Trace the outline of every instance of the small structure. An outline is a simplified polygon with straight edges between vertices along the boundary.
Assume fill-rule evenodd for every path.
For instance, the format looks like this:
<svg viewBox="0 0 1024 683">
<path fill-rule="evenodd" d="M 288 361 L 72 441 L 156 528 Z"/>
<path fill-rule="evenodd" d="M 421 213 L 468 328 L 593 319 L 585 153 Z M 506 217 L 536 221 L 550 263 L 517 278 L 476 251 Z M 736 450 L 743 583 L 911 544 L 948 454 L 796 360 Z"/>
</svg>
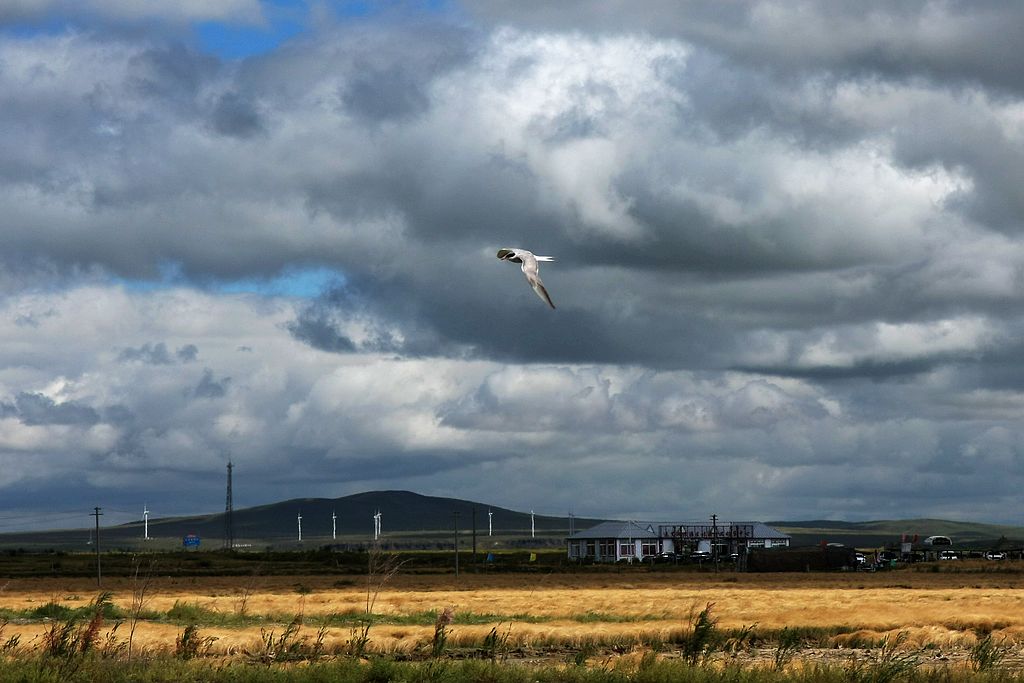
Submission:
<svg viewBox="0 0 1024 683">
<path fill-rule="evenodd" d="M 670 522 L 624 521 L 609 521 L 571 535 L 567 539 L 568 558 L 573 560 L 598 562 L 641 561 L 660 555 L 688 557 L 692 553 L 706 550 L 721 557 L 737 554 L 745 554 L 754 548 L 788 547 L 791 537 L 760 522 L 729 522 L 716 525 Z"/>
<path fill-rule="evenodd" d="M 614 562 L 622 560 L 631 561 L 657 555 L 664 552 L 674 552 L 673 539 L 660 537 L 658 531 L 659 527 L 656 523 L 632 521 L 611 521 L 601 523 L 589 529 L 575 533 L 568 537 L 568 558 L 578 560 L 587 559 L 598 562 Z"/>
</svg>

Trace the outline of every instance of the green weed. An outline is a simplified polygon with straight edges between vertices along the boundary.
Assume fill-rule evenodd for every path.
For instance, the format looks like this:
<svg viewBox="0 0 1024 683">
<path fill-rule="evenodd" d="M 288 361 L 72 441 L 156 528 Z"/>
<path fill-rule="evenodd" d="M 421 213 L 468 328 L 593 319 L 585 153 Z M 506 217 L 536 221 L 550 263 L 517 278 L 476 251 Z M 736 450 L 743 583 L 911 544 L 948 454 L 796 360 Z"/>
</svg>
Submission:
<svg viewBox="0 0 1024 683">
<path fill-rule="evenodd" d="M 976 642 L 969 652 L 969 661 L 973 669 L 979 672 L 988 671 L 997 667 L 1011 651 L 1011 645 L 1004 639 L 996 640 L 990 632 Z"/>
<path fill-rule="evenodd" d="M 450 631 L 449 627 L 454 618 L 454 608 L 449 606 L 444 609 L 439 615 L 435 623 L 435 629 L 431 644 L 431 654 L 435 659 L 439 657 L 444 653 Z"/>
<path fill-rule="evenodd" d="M 507 646 L 513 624 L 510 622 L 507 629 L 502 633 L 499 632 L 500 625 L 493 627 L 486 637 L 483 639 L 482 648 L 483 656 L 492 661 L 496 661 L 499 655 L 503 655 L 507 653 Z"/>
<path fill-rule="evenodd" d="M 174 655 L 177 659 L 185 660 L 189 660 L 208 655 L 210 650 L 217 638 L 212 636 L 202 636 L 199 628 L 195 623 L 187 625 L 183 631 L 176 639 Z"/>
</svg>

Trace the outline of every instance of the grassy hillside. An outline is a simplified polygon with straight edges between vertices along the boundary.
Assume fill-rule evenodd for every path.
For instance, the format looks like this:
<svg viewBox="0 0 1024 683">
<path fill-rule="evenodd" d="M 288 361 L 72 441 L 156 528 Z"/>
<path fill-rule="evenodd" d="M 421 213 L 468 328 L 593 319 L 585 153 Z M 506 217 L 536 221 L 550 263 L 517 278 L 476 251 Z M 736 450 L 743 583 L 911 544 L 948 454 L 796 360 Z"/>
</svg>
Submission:
<svg viewBox="0 0 1024 683">
<path fill-rule="evenodd" d="M 381 511 L 384 544 L 436 550 L 451 547 L 456 511 L 463 544 L 470 545 L 474 518 L 480 550 L 529 546 L 560 546 L 569 530 L 568 517 L 536 515 L 536 539 L 530 535 L 530 514 L 467 500 L 422 495 L 406 491 L 373 491 L 337 498 L 314 498 L 296 499 L 234 511 L 234 536 L 236 544 L 255 548 L 308 549 L 330 544 L 357 546 L 372 541 L 373 513 Z M 904 534 L 921 539 L 931 535 L 949 536 L 957 547 L 991 548 L 999 538 L 1008 538 L 1018 547 L 1024 543 L 1024 527 L 932 519 L 850 522 L 835 520 L 770 521 L 766 523 L 792 536 L 794 546 L 833 542 L 858 547 L 871 548 L 898 542 Z M 198 534 L 205 550 L 223 546 L 225 514 L 219 513 L 186 517 L 150 519 L 149 534 L 153 541 L 143 542 L 143 521 L 101 528 L 101 547 L 105 549 L 180 549 L 183 535 Z M 88 528 L 0 534 L 0 548 L 48 549 L 90 551 L 92 531 Z M 581 530 L 600 523 L 599 519 L 575 518 L 575 529 Z M 302 514 L 303 544 L 297 543 L 298 514 Z M 487 537 L 488 511 L 492 511 L 494 537 Z M 332 533 L 332 515 L 336 515 L 337 537 Z"/>
<path fill-rule="evenodd" d="M 516 545 L 515 540 L 530 539 L 531 514 L 466 500 L 428 496 L 406 491 L 378 491 L 361 493 L 335 499 L 319 498 L 296 499 L 234 511 L 234 540 L 241 545 L 286 547 L 297 546 L 298 517 L 301 513 L 304 547 L 334 543 L 359 544 L 372 540 L 374 512 L 381 511 L 383 540 L 427 547 L 451 544 L 456 512 L 462 537 L 468 537 L 475 523 L 478 539 L 482 542 L 488 531 L 488 511 L 492 512 L 493 533 L 508 545 Z M 204 548 L 221 547 L 225 533 L 224 512 L 214 514 L 185 517 L 149 519 L 149 536 L 156 540 L 144 545 L 149 548 L 180 546 L 182 537 L 189 533 L 198 535 Z M 92 533 L 88 528 L 76 529 L 0 534 L 0 548 L 45 548 L 88 550 Z M 143 525 L 141 521 L 101 529 L 101 546 L 108 548 L 142 547 Z M 538 537 L 561 540 L 568 533 L 569 520 L 564 517 L 536 515 L 534 521 Z M 577 518 L 577 529 L 597 524 L 600 520 Z M 336 515 L 337 535 L 334 539 L 332 514 Z"/>
</svg>

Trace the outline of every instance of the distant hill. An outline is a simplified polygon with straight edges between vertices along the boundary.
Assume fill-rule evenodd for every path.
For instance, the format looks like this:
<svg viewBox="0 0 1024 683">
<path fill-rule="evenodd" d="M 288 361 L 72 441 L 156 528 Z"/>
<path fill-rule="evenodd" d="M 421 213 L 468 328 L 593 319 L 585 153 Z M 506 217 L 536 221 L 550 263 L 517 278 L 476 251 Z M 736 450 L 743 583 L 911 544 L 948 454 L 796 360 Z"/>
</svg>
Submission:
<svg viewBox="0 0 1024 683">
<path fill-rule="evenodd" d="M 929 536 L 941 535 L 950 537 L 956 547 L 989 547 L 1001 537 L 1015 541 L 1017 546 L 1024 544 L 1024 527 L 933 519 L 910 519 L 906 520 L 880 520 L 860 522 L 849 522 L 833 520 L 770 521 L 766 524 L 793 536 L 792 545 L 810 545 L 826 541 L 857 547 L 876 547 L 900 541 L 904 535 L 911 540 L 916 536 L 920 542 Z"/>
<path fill-rule="evenodd" d="M 298 516 L 302 516 L 303 539 L 311 544 L 324 544 L 333 542 L 332 514 L 336 516 L 338 542 L 365 542 L 372 538 L 374 513 L 380 510 L 384 541 L 400 536 L 448 537 L 452 534 L 455 512 L 459 512 L 458 527 L 467 533 L 475 523 L 479 536 L 488 532 L 488 511 L 492 512 L 493 534 L 529 536 L 531 526 L 530 514 L 467 500 L 422 495 L 407 491 L 373 491 L 336 498 L 305 498 L 234 510 L 234 539 L 239 544 L 265 545 L 297 540 Z M 223 542 L 225 527 L 223 512 L 186 517 L 154 518 L 149 519 L 149 536 L 179 545 L 184 534 L 197 534 L 203 541 L 203 546 L 217 548 Z M 0 546 L 33 548 L 46 547 L 87 549 L 90 535 L 88 528 L 69 530 L 40 531 L 0 534 Z M 102 546 L 109 548 L 135 544 L 143 537 L 143 521 L 101 528 Z M 534 521 L 537 535 L 566 534 L 569 528 L 568 517 L 536 515 Z M 604 520 L 575 518 L 576 529 L 592 526 Z"/>
<path fill-rule="evenodd" d="M 530 541 L 530 513 L 457 498 L 427 496 L 407 491 L 371 491 L 338 498 L 305 498 L 234 510 L 234 539 L 240 546 L 297 548 L 297 516 L 302 514 L 303 546 L 309 548 L 336 542 L 332 533 L 332 514 L 336 515 L 338 544 L 362 544 L 372 539 L 374 512 L 381 511 L 384 543 L 420 544 L 424 547 L 450 542 L 455 512 L 459 512 L 458 528 L 468 535 L 473 525 L 474 509 L 478 536 L 481 540 L 487 535 L 488 511 L 493 513 L 494 542 L 513 547 Z M 765 523 L 792 536 L 792 545 L 816 545 L 823 541 L 868 548 L 899 542 L 903 533 L 922 540 L 929 535 L 948 535 L 957 547 L 991 548 L 999 538 L 1007 538 L 1016 548 L 1024 544 L 1024 527 L 932 519 L 853 521 L 832 520 L 770 521 Z M 224 513 L 213 514 L 149 519 L 149 536 L 156 540 L 144 545 L 142 520 L 100 529 L 103 549 L 180 548 L 183 535 L 198 534 L 205 549 L 221 547 L 224 536 Z M 0 534 L 0 548 L 90 550 L 91 529 L 85 528 Z M 536 515 L 537 540 L 557 544 L 569 533 L 568 517 Z M 590 518 L 574 518 L 575 530 L 588 528 L 606 520 Z"/>
</svg>

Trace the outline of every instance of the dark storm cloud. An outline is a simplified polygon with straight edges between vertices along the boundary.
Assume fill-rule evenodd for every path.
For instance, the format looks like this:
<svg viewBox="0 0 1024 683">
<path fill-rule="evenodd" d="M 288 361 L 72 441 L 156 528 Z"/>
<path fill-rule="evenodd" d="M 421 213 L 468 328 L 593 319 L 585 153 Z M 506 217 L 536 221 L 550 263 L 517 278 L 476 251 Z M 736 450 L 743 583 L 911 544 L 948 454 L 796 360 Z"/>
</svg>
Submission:
<svg viewBox="0 0 1024 683">
<path fill-rule="evenodd" d="M 352 340 L 339 332 L 334 322 L 323 309 L 312 308 L 301 312 L 295 320 L 288 323 L 287 327 L 290 334 L 300 341 L 318 349 L 335 353 L 352 352 L 356 348 Z"/>
<path fill-rule="evenodd" d="M 374 30 L 365 31 L 355 42 L 348 58 L 352 60 L 347 66 L 348 77 L 339 90 L 344 111 L 362 119 L 371 125 L 395 119 L 412 118 L 427 111 L 430 105 L 429 87 L 433 79 L 464 63 L 471 54 L 473 42 L 470 33 L 457 28 L 438 24 L 415 27 L 396 26 L 394 31 L 381 32 Z M 405 45 L 401 50 L 396 50 L 394 43 L 397 39 Z"/>
<path fill-rule="evenodd" d="M 193 344 L 187 344 L 176 349 L 175 355 L 178 360 L 186 363 L 196 361 L 198 354 L 198 347 Z"/>
<path fill-rule="evenodd" d="M 152 98 L 166 106 L 171 105 L 188 111 L 194 104 L 201 87 L 217 72 L 219 65 L 216 59 L 196 52 L 181 44 L 176 43 L 166 46 L 149 48 L 134 56 L 129 63 L 128 85 L 141 94 Z"/>
<path fill-rule="evenodd" d="M 429 105 L 427 94 L 423 92 L 420 80 L 406 70 L 395 66 L 382 71 L 375 71 L 364 68 L 346 87 L 343 96 L 343 100 L 346 110 L 370 121 L 382 121 L 393 118 L 402 118 L 426 111 Z"/>
<path fill-rule="evenodd" d="M 218 380 L 214 378 L 213 371 L 207 367 L 203 372 L 202 376 L 192 392 L 193 395 L 198 398 L 221 398 L 225 396 L 231 381 L 231 377 L 225 377 Z"/>
<path fill-rule="evenodd" d="M 33 312 L 26 314 L 21 314 L 16 317 L 14 321 L 16 325 L 37 328 L 40 326 L 41 320 L 52 317 L 56 314 L 51 310 L 38 313 Z"/>
<path fill-rule="evenodd" d="M 122 350 L 118 356 L 119 360 L 128 362 L 135 361 L 158 365 L 168 365 L 174 363 L 165 343 L 161 342 L 154 344 L 148 342 L 137 348 L 127 348 Z"/>
<path fill-rule="evenodd" d="M 195 361 L 198 355 L 198 348 L 193 344 L 188 344 L 178 348 L 172 356 L 164 342 L 151 343 L 147 342 L 137 348 L 126 348 L 121 350 L 118 355 L 118 360 L 125 362 L 139 362 L 154 365 L 170 365 L 176 362 L 185 363 Z"/>
<path fill-rule="evenodd" d="M 261 117 L 255 105 L 237 93 L 224 93 L 217 100 L 212 114 L 213 126 L 219 134 L 243 138 L 251 137 L 263 131 L 264 127 Z"/>
<path fill-rule="evenodd" d="M 66 401 L 58 403 L 48 397 L 41 394 L 24 392 L 17 395 L 13 406 L 8 404 L 4 406 L 4 414 L 17 416 L 26 425 L 81 425 L 90 426 L 100 422 L 100 417 L 97 411 L 93 407 L 74 401 Z"/>
</svg>

